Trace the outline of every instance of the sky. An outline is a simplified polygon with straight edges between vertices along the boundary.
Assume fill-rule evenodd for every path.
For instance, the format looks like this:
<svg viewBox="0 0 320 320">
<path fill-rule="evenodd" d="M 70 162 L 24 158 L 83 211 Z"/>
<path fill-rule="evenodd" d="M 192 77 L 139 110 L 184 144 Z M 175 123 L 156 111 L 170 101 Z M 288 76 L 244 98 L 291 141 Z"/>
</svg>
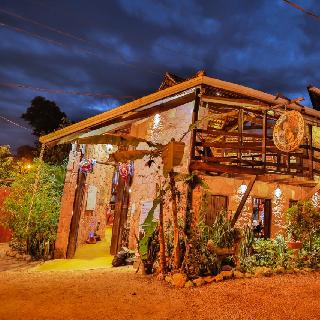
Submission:
<svg viewBox="0 0 320 320">
<path fill-rule="evenodd" d="M 319 64 L 320 60 L 320 20 L 315 19 L 290 6 L 282 0 L 157 0 L 0 0 L 0 144 L 10 144 L 14 152 L 19 145 L 33 144 L 34 138 L 31 131 L 4 121 L 1 116 L 28 128 L 21 116 L 35 96 L 39 95 L 56 102 L 72 121 L 81 120 L 157 90 L 166 71 L 185 77 L 190 76 L 203 69 L 208 76 L 240 84 L 274 94 L 281 93 L 291 98 L 304 97 L 306 106 L 311 105 L 306 88 L 309 84 L 320 86 Z M 293 0 L 293 2 L 320 16 L 320 0 Z M 35 89 L 48 89 L 52 92 L 39 91 Z M 97 94 L 84 97 L 84 93 Z"/>
</svg>

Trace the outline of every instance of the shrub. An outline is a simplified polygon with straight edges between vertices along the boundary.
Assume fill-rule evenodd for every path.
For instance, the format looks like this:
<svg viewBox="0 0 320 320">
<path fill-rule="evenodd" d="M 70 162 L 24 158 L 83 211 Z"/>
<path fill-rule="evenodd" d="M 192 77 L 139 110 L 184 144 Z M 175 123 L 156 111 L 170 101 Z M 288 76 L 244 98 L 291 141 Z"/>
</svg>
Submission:
<svg viewBox="0 0 320 320">
<path fill-rule="evenodd" d="M 289 239 L 296 241 L 301 241 L 308 245 L 310 250 L 313 244 L 315 238 L 320 231 L 320 213 L 318 209 L 314 207 L 312 201 L 299 201 L 298 203 L 290 208 L 286 212 L 286 222 Z"/>
<path fill-rule="evenodd" d="M 21 252 L 25 252 L 37 259 L 42 258 L 46 258 L 52 253 L 57 231 L 57 227 L 60 209 L 60 201 L 63 189 L 65 168 L 61 166 L 53 166 L 43 163 L 42 165 L 38 189 L 35 196 L 32 210 L 29 217 L 30 206 L 32 199 L 33 187 L 38 167 L 40 163 L 39 160 L 35 160 L 32 165 L 30 172 L 23 174 L 21 173 L 16 175 L 14 183 L 12 185 L 10 194 L 5 202 L 5 207 L 9 214 L 4 222 L 13 231 L 13 237 L 11 245 L 13 247 Z"/>
</svg>

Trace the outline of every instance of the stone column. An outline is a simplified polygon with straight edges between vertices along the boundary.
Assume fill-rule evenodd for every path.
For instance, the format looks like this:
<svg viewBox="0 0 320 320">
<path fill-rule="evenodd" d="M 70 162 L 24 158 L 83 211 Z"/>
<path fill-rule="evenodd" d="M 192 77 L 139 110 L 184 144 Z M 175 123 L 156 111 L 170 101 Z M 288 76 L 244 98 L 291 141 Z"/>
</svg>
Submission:
<svg viewBox="0 0 320 320">
<path fill-rule="evenodd" d="M 65 180 L 63 193 L 61 201 L 61 205 L 59 221 L 57 234 L 57 238 L 55 244 L 54 258 L 57 259 L 66 258 L 66 255 L 68 243 L 70 228 L 71 219 L 72 219 L 74 201 L 75 197 L 77 180 L 78 176 L 80 157 L 81 159 L 81 152 L 71 151 L 69 155 L 69 160 Z"/>
</svg>

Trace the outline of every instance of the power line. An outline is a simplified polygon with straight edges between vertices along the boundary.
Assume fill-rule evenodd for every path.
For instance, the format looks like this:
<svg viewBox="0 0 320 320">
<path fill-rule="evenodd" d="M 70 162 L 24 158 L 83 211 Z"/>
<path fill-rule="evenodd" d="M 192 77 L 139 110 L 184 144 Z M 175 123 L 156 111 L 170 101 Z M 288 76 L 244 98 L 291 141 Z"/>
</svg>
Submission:
<svg viewBox="0 0 320 320">
<path fill-rule="evenodd" d="M 4 13 L 11 16 L 22 20 L 42 27 L 51 31 L 73 39 L 76 40 L 84 42 L 87 42 L 86 39 L 81 38 L 79 37 L 55 28 L 49 26 L 41 23 L 32 19 L 27 18 L 17 14 L 11 11 L 6 10 L 2 8 L 0 8 L 0 12 Z"/>
<path fill-rule="evenodd" d="M 31 132 L 32 132 L 34 131 L 29 128 L 23 126 L 5 117 L 1 115 L 0 114 L 0 119 L 1 119 L 9 123 L 21 128 Z"/>
<path fill-rule="evenodd" d="M 61 94 L 74 95 L 92 97 L 106 98 L 121 99 L 134 99 L 137 97 L 127 95 L 125 96 L 116 96 L 108 94 L 93 93 L 87 92 L 67 91 L 59 89 L 52 89 L 37 87 L 31 85 L 14 83 L 0 83 L 0 86 L 6 87 L 14 89 L 27 89 L 35 91 L 45 92 L 53 94 Z"/>
<path fill-rule="evenodd" d="M 296 4 L 288 0 L 282 0 L 285 2 L 289 5 L 293 7 L 310 16 L 318 20 L 320 20 L 320 16 L 317 15 L 310 11 L 308 11 Z"/>
<path fill-rule="evenodd" d="M 34 37 L 47 42 L 54 45 L 62 47 L 68 49 L 74 49 L 73 47 L 65 44 L 61 42 L 44 37 L 32 32 L 28 31 L 25 30 L 21 28 L 15 27 L 6 23 L 0 21 L 0 26 L 4 26 L 13 30 L 20 33 L 26 34 L 30 36 Z M 75 51 L 81 51 L 88 54 L 92 54 L 96 56 L 101 56 L 93 52 L 85 49 L 79 48 Z"/>
<path fill-rule="evenodd" d="M 86 43 L 95 47 L 101 49 L 102 46 L 91 42 L 84 38 L 81 38 L 72 34 L 49 26 L 36 21 L 32 19 L 26 18 L 9 11 L 0 8 L 0 12 L 2 12 L 6 14 L 31 23 L 38 25 L 51 31 L 57 33 L 66 37 Z M 76 50 L 71 46 L 61 42 L 44 37 L 32 32 L 24 30 L 24 29 L 13 26 L 3 22 L 0 22 L 0 25 L 5 26 L 17 32 L 23 33 L 36 38 L 40 39 L 54 45 L 56 45 L 64 48 Z M 81 51 L 85 53 L 101 57 L 101 55 L 93 51 L 85 49 L 79 48 L 75 51 Z M 117 63 L 128 66 L 132 68 L 137 69 L 141 71 L 140 67 L 137 66 L 131 63 L 128 63 L 123 61 L 117 61 Z M 158 75 L 158 73 L 150 69 L 144 69 L 142 70 L 151 74 Z"/>
</svg>

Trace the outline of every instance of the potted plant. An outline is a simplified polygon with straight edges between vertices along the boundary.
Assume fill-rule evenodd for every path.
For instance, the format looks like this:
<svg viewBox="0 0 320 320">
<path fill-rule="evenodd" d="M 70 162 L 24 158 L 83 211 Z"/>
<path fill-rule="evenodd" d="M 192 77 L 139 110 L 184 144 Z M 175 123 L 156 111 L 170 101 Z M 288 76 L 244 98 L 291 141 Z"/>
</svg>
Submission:
<svg viewBox="0 0 320 320">
<path fill-rule="evenodd" d="M 218 255 L 231 255 L 235 254 L 236 244 L 241 240 L 241 234 L 237 228 L 232 227 L 231 222 L 225 210 L 221 210 L 218 214 L 216 220 L 211 228 L 209 236 L 208 247 Z"/>
<path fill-rule="evenodd" d="M 311 247 L 314 233 L 319 229 L 320 223 L 320 213 L 318 209 L 314 207 L 312 201 L 299 201 L 298 203 L 287 210 L 285 215 L 286 219 L 286 224 L 288 235 L 289 240 L 287 244 L 289 249 L 301 249 L 304 244 Z"/>
</svg>

